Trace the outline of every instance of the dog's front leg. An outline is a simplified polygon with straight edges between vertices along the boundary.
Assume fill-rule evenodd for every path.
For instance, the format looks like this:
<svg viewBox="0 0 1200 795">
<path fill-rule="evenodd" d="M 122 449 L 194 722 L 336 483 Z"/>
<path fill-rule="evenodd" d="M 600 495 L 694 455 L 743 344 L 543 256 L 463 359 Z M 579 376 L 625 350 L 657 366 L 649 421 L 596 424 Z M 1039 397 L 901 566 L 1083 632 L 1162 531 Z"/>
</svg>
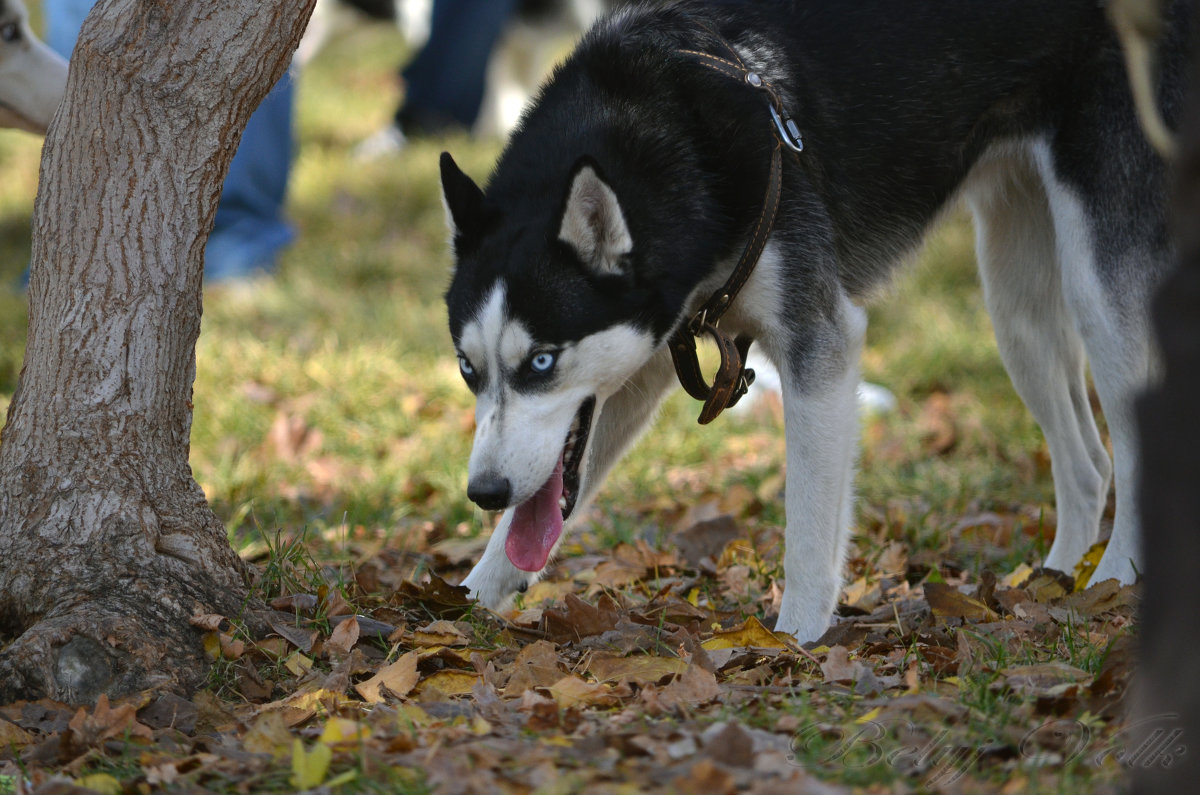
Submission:
<svg viewBox="0 0 1200 795">
<path fill-rule="evenodd" d="M 843 296 L 834 325 L 813 329 L 801 356 L 782 354 L 787 458 L 786 489 L 786 546 L 784 558 L 785 586 L 777 628 L 805 643 L 819 638 L 829 626 L 838 596 L 851 525 L 853 472 L 858 434 L 857 401 L 858 359 L 866 324 L 865 312 Z"/>
<path fill-rule="evenodd" d="M 470 589 L 470 595 L 488 608 L 501 609 L 515 593 L 522 592 L 538 579 L 539 574 L 521 570 L 511 563 L 505 552 L 505 544 L 514 509 L 510 508 L 504 512 L 480 559 L 461 584 Z"/>
<path fill-rule="evenodd" d="M 594 428 L 590 435 L 585 466 L 581 471 L 580 496 L 555 548 L 566 538 L 611 469 L 653 419 L 658 405 L 674 383 L 674 372 L 668 350 L 663 346 L 620 388 L 599 406 Z M 505 546 L 513 509 L 508 509 L 504 513 L 481 558 L 462 583 L 470 589 L 471 595 L 490 609 L 503 609 L 516 592 L 522 592 L 541 577 L 541 572 L 529 572 L 516 568 L 507 557 Z"/>
</svg>

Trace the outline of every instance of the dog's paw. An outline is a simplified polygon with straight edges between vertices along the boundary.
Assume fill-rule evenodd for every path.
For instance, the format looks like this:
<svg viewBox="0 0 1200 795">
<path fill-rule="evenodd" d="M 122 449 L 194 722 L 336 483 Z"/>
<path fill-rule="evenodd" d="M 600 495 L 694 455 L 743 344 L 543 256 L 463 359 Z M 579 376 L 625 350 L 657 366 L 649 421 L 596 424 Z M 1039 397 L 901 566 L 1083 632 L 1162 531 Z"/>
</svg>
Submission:
<svg viewBox="0 0 1200 795">
<path fill-rule="evenodd" d="M 813 600 L 793 599 L 789 601 L 787 588 L 785 590 L 780 615 L 774 630 L 793 636 L 799 644 L 817 641 L 829 628 L 833 620 L 833 609 L 822 607 Z"/>
<path fill-rule="evenodd" d="M 785 621 L 782 615 L 775 625 L 774 631 L 790 635 L 800 644 L 804 644 L 816 641 L 831 627 L 831 617 L 826 617 L 812 622 L 799 622 Z"/>
<path fill-rule="evenodd" d="M 510 565 L 490 565 L 486 558 L 479 562 L 461 583 L 469 589 L 469 596 L 477 600 L 484 606 L 492 610 L 503 610 L 510 606 L 516 594 L 525 592 L 537 579 L 538 575 L 520 570 Z"/>
<path fill-rule="evenodd" d="M 1106 551 L 1097 567 L 1089 579 L 1089 585 L 1098 583 L 1111 579 L 1115 579 L 1122 585 L 1129 585 L 1137 582 L 1138 572 L 1135 564 L 1130 555 L 1110 554 Z"/>
</svg>

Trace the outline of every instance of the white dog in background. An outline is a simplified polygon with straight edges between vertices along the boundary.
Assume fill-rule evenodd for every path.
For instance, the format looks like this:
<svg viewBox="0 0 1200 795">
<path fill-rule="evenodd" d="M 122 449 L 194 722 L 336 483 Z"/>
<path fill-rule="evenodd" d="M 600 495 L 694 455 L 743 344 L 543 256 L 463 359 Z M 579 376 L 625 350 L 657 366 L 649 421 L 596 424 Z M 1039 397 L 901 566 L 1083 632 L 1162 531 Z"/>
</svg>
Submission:
<svg viewBox="0 0 1200 795">
<path fill-rule="evenodd" d="M 0 127 L 10 127 L 40 134 L 45 132 L 63 96 L 67 75 L 67 62 L 37 38 L 30 29 L 27 12 L 21 0 L 0 0 Z"/>
</svg>

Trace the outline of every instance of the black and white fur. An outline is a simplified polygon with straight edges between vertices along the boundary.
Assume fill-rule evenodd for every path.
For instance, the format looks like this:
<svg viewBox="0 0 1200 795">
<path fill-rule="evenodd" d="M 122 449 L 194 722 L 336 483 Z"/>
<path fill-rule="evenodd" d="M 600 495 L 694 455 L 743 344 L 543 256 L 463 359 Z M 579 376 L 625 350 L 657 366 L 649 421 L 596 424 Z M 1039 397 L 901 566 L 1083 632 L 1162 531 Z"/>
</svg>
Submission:
<svg viewBox="0 0 1200 795">
<path fill-rule="evenodd" d="M 782 373 L 787 447 L 785 589 L 777 627 L 809 642 L 825 632 L 836 604 L 850 529 L 856 441 L 855 393 L 868 301 L 956 199 L 965 198 L 976 219 L 978 264 L 1001 353 L 1017 389 L 1045 432 L 1053 464 L 1059 527 L 1044 565 L 1068 572 L 1095 540 L 1113 477 L 1119 494 L 1111 540 L 1093 579 L 1135 580 L 1139 562 L 1138 449 L 1130 401 L 1156 377 L 1156 359 L 1147 318 L 1147 299 L 1173 257 L 1163 210 L 1167 171 L 1138 130 L 1119 51 L 1097 0 L 913 0 L 686 2 L 623 10 L 597 25 L 549 81 L 513 136 L 483 192 L 443 154 L 443 184 L 457 266 L 447 296 L 451 332 L 467 382 L 479 397 L 467 492 L 482 508 L 506 510 L 482 558 L 464 582 L 485 605 L 498 606 L 539 576 L 514 565 L 511 555 L 532 568 L 555 540 L 553 515 L 532 530 L 514 528 L 514 515 L 563 488 L 566 518 L 576 516 L 676 382 L 664 340 L 726 278 L 760 211 L 772 136 L 766 104 L 758 93 L 679 54 L 682 48 L 724 54 L 717 33 L 779 90 L 804 135 L 805 153 L 785 161 L 784 194 L 777 224 L 755 273 L 721 323 L 726 332 L 751 334 Z M 1178 102 L 1186 3 L 1172 4 L 1162 54 L 1160 103 L 1170 121 Z M 1085 368 L 1089 365 L 1111 431 L 1112 464 L 1089 408 Z"/>
<path fill-rule="evenodd" d="M 0 127 L 11 127 L 41 134 L 45 132 L 64 93 L 67 75 L 67 62 L 39 40 L 30 29 L 27 12 L 21 0 L 0 0 Z"/>
</svg>

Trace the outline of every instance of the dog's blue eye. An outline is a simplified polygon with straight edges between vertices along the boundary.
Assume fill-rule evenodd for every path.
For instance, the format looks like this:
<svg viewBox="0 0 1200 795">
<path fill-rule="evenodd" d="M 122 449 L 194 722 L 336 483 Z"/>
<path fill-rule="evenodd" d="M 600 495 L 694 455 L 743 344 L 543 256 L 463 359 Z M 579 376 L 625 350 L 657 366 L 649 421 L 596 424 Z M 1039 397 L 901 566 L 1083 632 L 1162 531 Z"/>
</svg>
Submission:
<svg viewBox="0 0 1200 795">
<path fill-rule="evenodd" d="M 548 352 L 544 352 L 536 355 L 530 360 L 530 368 L 536 373 L 543 374 L 547 373 L 554 367 L 556 360 L 556 354 Z"/>
<path fill-rule="evenodd" d="M 458 358 L 458 362 L 461 374 L 465 377 L 470 377 L 475 374 L 475 370 L 473 366 L 465 356 L 459 355 Z"/>
<path fill-rule="evenodd" d="M 0 27 L 0 37 L 4 42 L 11 43 L 15 42 L 21 39 L 21 28 L 15 23 L 10 22 Z"/>
</svg>

